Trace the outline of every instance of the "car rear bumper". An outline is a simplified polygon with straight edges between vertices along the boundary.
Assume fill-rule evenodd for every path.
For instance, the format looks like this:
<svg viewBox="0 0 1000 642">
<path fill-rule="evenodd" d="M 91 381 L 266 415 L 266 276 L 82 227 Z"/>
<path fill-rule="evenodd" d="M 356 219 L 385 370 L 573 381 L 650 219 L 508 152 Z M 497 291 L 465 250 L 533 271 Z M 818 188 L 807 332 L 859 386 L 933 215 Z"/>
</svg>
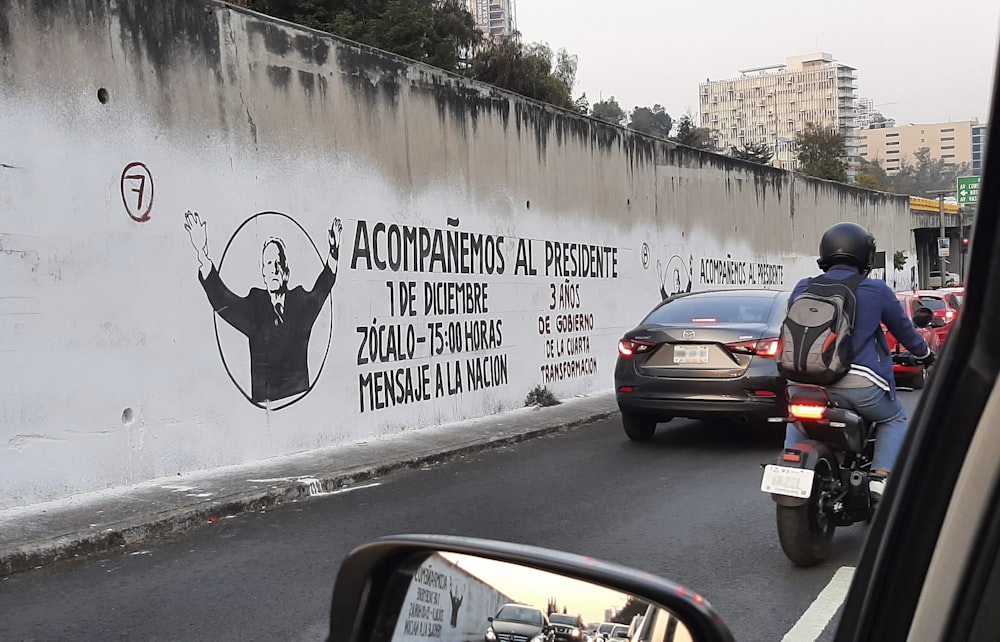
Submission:
<svg viewBox="0 0 1000 642">
<path fill-rule="evenodd" d="M 719 418 L 735 420 L 765 420 L 771 417 L 784 417 L 786 413 L 786 403 L 783 390 L 774 397 L 726 396 L 675 397 L 659 394 L 653 394 L 617 392 L 616 397 L 620 411 L 655 416 L 706 419 Z"/>
</svg>

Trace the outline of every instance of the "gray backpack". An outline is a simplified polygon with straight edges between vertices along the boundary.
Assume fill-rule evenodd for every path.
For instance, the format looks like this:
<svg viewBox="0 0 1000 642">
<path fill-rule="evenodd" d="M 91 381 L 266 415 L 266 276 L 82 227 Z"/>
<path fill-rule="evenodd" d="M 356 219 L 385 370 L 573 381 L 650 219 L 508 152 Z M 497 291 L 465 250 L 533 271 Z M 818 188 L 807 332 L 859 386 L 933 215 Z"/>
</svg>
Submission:
<svg viewBox="0 0 1000 642">
<path fill-rule="evenodd" d="M 779 373 L 791 382 L 818 385 L 829 385 L 841 379 L 848 373 L 855 356 L 852 337 L 855 321 L 856 289 L 866 277 L 860 274 L 844 280 L 838 280 L 820 276 L 811 279 L 807 287 L 791 303 L 782 325 L 777 363 Z"/>
</svg>

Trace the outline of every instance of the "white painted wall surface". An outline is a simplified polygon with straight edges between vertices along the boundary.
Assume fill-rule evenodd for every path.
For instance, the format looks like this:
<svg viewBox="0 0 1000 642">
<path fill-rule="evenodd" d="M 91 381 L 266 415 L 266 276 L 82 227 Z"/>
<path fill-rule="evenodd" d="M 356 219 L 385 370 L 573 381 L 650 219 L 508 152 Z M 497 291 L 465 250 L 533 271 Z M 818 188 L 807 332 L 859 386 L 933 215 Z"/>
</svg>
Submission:
<svg viewBox="0 0 1000 642">
<path fill-rule="evenodd" d="M 516 408 L 539 383 L 563 398 L 611 387 L 617 339 L 667 292 L 728 286 L 786 288 L 815 270 L 815 249 L 822 230 L 838 220 L 856 220 L 876 233 L 881 250 L 912 252 L 907 199 L 834 185 L 682 148 L 560 111 L 390 56 L 211 2 L 193 0 L 42 3 L 12 0 L 0 6 L 0 436 L 0 509 L 229 464 L 237 464 Z M 329 255 L 328 230 L 337 218 L 343 225 L 337 278 L 309 332 L 307 395 L 253 404 L 248 339 L 214 313 L 199 279 L 198 255 L 184 226 L 187 211 L 198 212 L 207 233 L 208 253 L 226 285 L 239 296 L 262 287 L 262 246 L 273 235 L 285 241 L 290 287 L 311 288 Z M 398 269 L 380 265 L 391 243 L 374 231 L 383 224 L 493 240 L 495 263 Z M 428 308 L 427 288 L 448 282 L 477 289 L 476 308 L 460 311 Z M 605 260 L 597 275 L 561 271 L 548 251 L 574 243 Z M 419 396 L 391 403 L 371 389 L 385 378 L 418 381 Z M 370 358 L 372 328 L 388 343 L 385 327 L 401 332 L 405 353 Z M 485 324 L 486 344 L 470 343 L 464 333 L 470 324 Z M 413 283 L 413 308 L 400 308 L 398 298 Z M 449 345 L 447 329 L 455 323 L 462 339 Z M 261 333 L 273 319 L 264 313 L 254 328 Z M 381 261 L 364 259 L 365 240 Z M 484 364 L 490 377 L 469 376 Z"/>
</svg>

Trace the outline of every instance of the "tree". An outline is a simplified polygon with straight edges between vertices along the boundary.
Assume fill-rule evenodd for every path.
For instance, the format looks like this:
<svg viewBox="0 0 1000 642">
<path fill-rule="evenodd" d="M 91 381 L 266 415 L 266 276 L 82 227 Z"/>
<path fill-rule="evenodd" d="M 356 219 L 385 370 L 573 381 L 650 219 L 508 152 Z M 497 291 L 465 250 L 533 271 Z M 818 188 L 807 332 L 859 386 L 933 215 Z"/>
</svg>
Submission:
<svg viewBox="0 0 1000 642">
<path fill-rule="evenodd" d="M 690 114 L 686 114 L 679 119 L 676 133 L 672 140 L 682 145 L 703 150 L 714 151 L 716 147 L 711 130 L 707 128 L 697 126 L 693 118 Z"/>
<path fill-rule="evenodd" d="M 590 113 L 590 106 L 589 101 L 585 92 L 574 101 L 574 106 L 575 110 L 582 114 L 586 115 Z"/>
<path fill-rule="evenodd" d="M 747 142 L 741 148 L 731 147 L 730 156 L 736 158 L 753 162 L 765 165 L 769 165 L 773 158 L 773 151 L 767 143 L 763 142 Z"/>
<path fill-rule="evenodd" d="M 629 128 L 642 133 L 666 139 L 669 137 L 672 127 L 672 120 L 670 116 L 661 105 L 655 104 L 652 108 L 636 106 L 632 112 L 628 126 Z"/>
<path fill-rule="evenodd" d="M 626 115 L 618 103 L 614 96 L 606 100 L 597 102 L 592 106 L 590 115 L 595 118 L 609 122 L 618 125 L 622 125 Z"/>
<path fill-rule="evenodd" d="M 860 164 L 857 175 L 855 179 L 855 185 L 867 189 L 882 191 L 887 191 L 891 190 L 891 184 L 888 175 L 877 160 L 871 160 Z"/>
<path fill-rule="evenodd" d="M 253 10 L 302 25 L 337 34 L 356 41 L 450 71 L 460 71 L 468 66 L 466 54 L 483 39 L 463 0 L 368 0 L 362 3 L 355 0 L 245 0 L 244 5 Z"/>
<path fill-rule="evenodd" d="M 796 155 L 799 162 L 801 172 L 814 177 L 838 181 L 843 183 L 847 183 L 847 164 L 843 159 L 845 155 L 845 135 L 835 129 L 825 128 L 813 123 L 807 123 L 804 131 L 798 132 L 795 137 Z"/>
<path fill-rule="evenodd" d="M 611 621 L 616 623 L 629 624 L 635 615 L 644 615 L 650 605 L 646 602 L 634 597 L 629 597 L 624 607 L 613 617 Z"/>
<path fill-rule="evenodd" d="M 575 85 L 578 66 L 578 56 L 569 54 L 565 48 L 561 48 L 557 54 L 555 68 L 552 75 L 564 83 L 571 93 Z"/>
<path fill-rule="evenodd" d="M 492 84 L 525 96 L 571 110 L 576 109 L 569 87 L 564 79 L 575 75 L 575 66 L 571 75 L 564 67 L 561 78 L 554 73 L 553 64 L 554 54 L 547 45 L 540 43 L 524 44 L 517 32 L 509 38 L 489 41 L 478 50 L 473 59 L 470 74 L 475 79 Z"/>
<path fill-rule="evenodd" d="M 894 271 L 899 271 L 903 270 L 906 264 L 907 260 L 907 255 L 905 251 L 894 251 L 893 260 Z"/>
<path fill-rule="evenodd" d="M 971 170 L 967 163 L 958 165 L 946 162 L 942 159 L 935 159 L 931 157 L 931 151 L 929 147 L 924 147 L 917 150 L 914 154 L 915 163 L 911 163 L 906 160 L 901 162 L 899 170 L 887 179 L 888 184 L 894 192 L 922 196 L 934 196 L 928 192 L 941 189 L 949 189 L 954 188 L 958 176 L 963 175 Z"/>
</svg>

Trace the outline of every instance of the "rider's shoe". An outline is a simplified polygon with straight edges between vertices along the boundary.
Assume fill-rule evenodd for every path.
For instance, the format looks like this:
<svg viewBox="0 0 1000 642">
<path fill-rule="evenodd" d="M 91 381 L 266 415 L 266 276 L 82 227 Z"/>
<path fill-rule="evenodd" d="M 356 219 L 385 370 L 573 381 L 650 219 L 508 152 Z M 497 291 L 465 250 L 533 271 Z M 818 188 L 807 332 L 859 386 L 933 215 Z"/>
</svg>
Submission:
<svg viewBox="0 0 1000 642">
<path fill-rule="evenodd" d="M 886 476 L 872 474 L 869 477 L 869 493 L 872 499 L 878 501 L 882 499 L 886 483 Z"/>
</svg>

